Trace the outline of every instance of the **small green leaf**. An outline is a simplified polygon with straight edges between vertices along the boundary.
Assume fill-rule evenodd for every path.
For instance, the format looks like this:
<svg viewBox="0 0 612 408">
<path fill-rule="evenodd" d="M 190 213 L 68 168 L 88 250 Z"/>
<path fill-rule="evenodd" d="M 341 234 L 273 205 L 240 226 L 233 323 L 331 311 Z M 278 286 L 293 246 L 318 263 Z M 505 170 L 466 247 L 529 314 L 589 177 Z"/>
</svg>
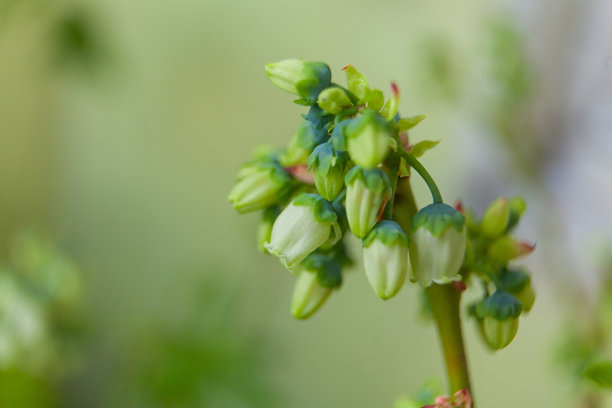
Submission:
<svg viewBox="0 0 612 408">
<path fill-rule="evenodd" d="M 601 360 L 590 364 L 586 367 L 582 373 L 582 376 L 598 385 L 598 386 L 606 388 L 612 388 L 612 362 L 603 360 Z"/>
<path fill-rule="evenodd" d="M 401 131 L 405 131 L 410 129 L 414 127 L 420 123 L 420 122 L 426 118 L 426 115 L 423 114 L 401 119 L 397 122 L 397 125 L 400 130 Z"/>
<path fill-rule="evenodd" d="M 420 142 L 419 142 L 412 146 L 411 152 L 416 158 L 421 157 L 424 153 L 433 148 L 437 146 L 440 142 L 440 140 L 433 141 L 429 140 L 425 140 Z"/>
<path fill-rule="evenodd" d="M 374 90 L 371 90 L 369 98 L 367 103 L 367 107 L 374 110 L 378 112 L 379 111 L 381 110 L 384 104 L 384 96 L 383 92 L 377 89 L 372 89 Z"/>
<path fill-rule="evenodd" d="M 358 98 L 360 102 L 367 102 L 370 92 L 367 80 L 365 78 L 359 71 L 352 66 L 349 65 L 344 68 L 347 78 L 347 84 L 349 91 L 353 93 Z"/>
</svg>

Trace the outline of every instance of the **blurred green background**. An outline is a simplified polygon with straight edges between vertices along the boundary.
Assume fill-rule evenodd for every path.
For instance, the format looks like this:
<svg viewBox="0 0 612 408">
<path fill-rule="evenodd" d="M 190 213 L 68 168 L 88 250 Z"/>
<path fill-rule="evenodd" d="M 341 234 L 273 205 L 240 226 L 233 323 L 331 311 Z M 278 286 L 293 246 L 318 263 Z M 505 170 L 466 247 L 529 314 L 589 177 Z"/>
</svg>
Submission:
<svg viewBox="0 0 612 408">
<path fill-rule="evenodd" d="M 289 313 L 292 280 L 275 259 L 258 254 L 255 239 L 257 216 L 237 216 L 226 199 L 239 165 L 261 144 L 285 145 L 299 124 L 302 108 L 269 83 L 263 71 L 264 64 L 291 57 L 328 62 L 337 81 L 344 83 L 341 67 L 351 63 L 366 75 L 372 86 L 386 89 L 391 79 L 401 87 L 403 115 L 427 114 L 427 118 L 411 135 L 415 139 L 443 139 L 424 159 L 449 202 L 457 199 L 481 212 L 496 195 L 525 196 L 529 205 L 519 236 L 537 242 L 539 248 L 525 263 L 533 272 L 538 301 L 532 313 L 521 321 L 518 337 L 508 349 L 492 354 L 483 348 L 470 321 L 465 326 L 476 399 L 481 407 L 577 407 L 571 384 L 555 364 L 555 348 L 565 313 L 577 304 L 588 314 L 604 269 L 600 266 L 610 246 L 612 31 L 604 17 L 612 12 L 610 3 L 603 1 L 445 1 L 0 0 L 0 262 L 17 266 L 14 273 L 31 293 L 16 254 L 24 229 L 34 228 L 50 254 L 59 253 L 78 265 L 80 298 L 69 304 L 77 318 L 51 313 L 52 303 L 37 301 L 49 328 L 65 327 L 67 320 L 78 329 L 49 331 L 47 340 L 62 358 L 46 361 L 43 368 L 24 365 L 21 358 L 0 366 L 0 403 L 3 407 L 392 407 L 398 397 L 414 393 L 429 378 L 442 378 L 443 369 L 434 328 L 418 316 L 418 290 L 409 286 L 394 301 L 382 302 L 370 290 L 359 264 L 318 314 L 304 323 L 293 319 Z M 420 205 L 428 199 L 424 185 L 415 184 Z M 49 255 L 41 262 L 42 271 L 60 255 Z"/>
</svg>

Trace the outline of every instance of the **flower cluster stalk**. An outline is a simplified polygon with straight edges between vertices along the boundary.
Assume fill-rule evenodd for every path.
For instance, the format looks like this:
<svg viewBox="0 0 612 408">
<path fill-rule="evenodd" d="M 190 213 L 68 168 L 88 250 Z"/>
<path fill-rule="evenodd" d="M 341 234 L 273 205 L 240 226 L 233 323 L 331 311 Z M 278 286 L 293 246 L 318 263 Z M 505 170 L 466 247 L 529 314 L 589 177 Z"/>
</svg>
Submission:
<svg viewBox="0 0 612 408">
<path fill-rule="evenodd" d="M 463 339 L 460 314 L 460 306 L 461 292 L 457 290 L 454 284 L 447 284 L 443 285 L 433 284 L 424 290 L 431 308 L 438 332 L 446 366 L 450 395 L 462 389 L 466 389 L 473 395 L 471 387 L 467 361 Z M 417 211 L 417 206 L 413 194 L 410 182 L 410 177 L 399 180 L 397 188 L 398 194 L 395 205 L 396 221 L 406 230 L 410 230 L 411 226 L 409 222 Z"/>
</svg>

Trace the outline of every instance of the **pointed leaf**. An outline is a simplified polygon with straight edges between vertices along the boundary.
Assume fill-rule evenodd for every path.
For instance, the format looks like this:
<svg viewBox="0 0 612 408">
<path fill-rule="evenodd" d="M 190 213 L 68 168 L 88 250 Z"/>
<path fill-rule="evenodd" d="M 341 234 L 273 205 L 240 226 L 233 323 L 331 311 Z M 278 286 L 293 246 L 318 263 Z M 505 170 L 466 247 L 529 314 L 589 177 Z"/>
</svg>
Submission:
<svg viewBox="0 0 612 408">
<path fill-rule="evenodd" d="M 426 118 L 426 115 L 422 114 L 424 115 L 418 115 L 406 118 L 403 118 L 398 121 L 397 125 L 401 132 L 402 131 L 409 130 L 417 125 L 423 120 Z"/>
<path fill-rule="evenodd" d="M 440 142 L 440 140 L 433 141 L 429 140 L 424 140 L 420 142 L 419 142 L 412 146 L 411 152 L 416 158 L 421 157 L 424 153 L 433 148 L 437 146 Z"/>
</svg>

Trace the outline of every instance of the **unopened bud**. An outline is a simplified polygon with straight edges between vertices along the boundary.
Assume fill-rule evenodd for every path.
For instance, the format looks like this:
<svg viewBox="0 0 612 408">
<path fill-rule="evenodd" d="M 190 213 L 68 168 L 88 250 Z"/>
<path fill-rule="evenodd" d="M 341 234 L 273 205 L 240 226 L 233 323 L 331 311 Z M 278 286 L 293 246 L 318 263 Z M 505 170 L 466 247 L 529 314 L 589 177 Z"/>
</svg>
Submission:
<svg viewBox="0 0 612 408">
<path fill-rule="evenodd" d="M 309 169 L 313 170 L 315 184 L 320 195 L 328 201 L 333 201 L 343 189 L 344 185 L 344 179 L 349 159 L 347 152 L 338 152 L 334 149 L 332 144 L 328 142 L 317 146 L 310 156 L 308 163 Z"/>
<path fill-rule="evenodd" d="M 282 90 L 301 97 L 308 105 L 314 105 L 320 92 L 331 84 L 331 72 L 328 65 L 320 62 L 307 62 L 297 59 L 290 59 L 274 63 L 267 64 L 265 68 L 266 74 L 272 83 Z"/>
<path fill-rule="evenodd" d="M 508 199 L 502 197 L 495 200 L 488 207 L 483 216 L 481 225 L 483 234 L 488 237 L 492 238 L 500 236 L 505 232 L 507 227 L 510 213 Z"/>
<path fill-rule="evenodd" d="M 297 267 L 298 271 L 292 299 L 291 312 L 294 317 L 300 319 L 306 319 L 319 309 L 334 289 L 340 286 L 342 281 L 341 272 L 341 268 L 339 264 L 327 256 L 318 254 L 312 254 L 304 262 Z"/>
<path fill-rule="evenodd" d="M 487 254 L 494 261 L 501 263 L 505 263 L 511 260 L 530 254 L 535 249 L 535 245 L 534 245 L 519 241 L 509 236 L 505 235 L 497 239 L 489 246 Z"/>
<path fill-rule="evenodd" d="M 511 343 L 517 333 L 519 321 L 518 320 L 522 310 L 522 305 L 514 296 L 506 292 L 497 291 L 476 306 L 476 313 L 481 322 L 481 328 L 484 339 L 491 349 L 496 350 L 502 349 Z"/>
<path fill-rule="evenodd" d="M 288 193 L 291 180 L 291 176 L 281 167 L 275 163 L 267 162 L 248 165 L 240 171 L 237 182 L 232 189 L 228 197 L 229 200 L 238 212 L 243 213 L 263 209 L 277 203 Z"/>
<path fill-rule="evenodd" d="M 337 114 L 349 107 L 352 106 L 352 102 L 346 93 L 339 87 L 334 86 L 325 89 L 319 94 L 317 102 L 318 106 L 322 108 L 325 111 L 331 114 Z"/>
<path fill-rule="evenodd" d="M 341 233 L 336 214 L 333 210 L 331 204 L 318 195 L 302 193 L 280 213 L 273 226 L 270 241 L 266 243 L 265 247 L 270 254 L 279 257 L 284 266 L 290 271 L 316 249 L 327 243 L 333 244 L 341 237 Z"/>
<path fill-rule="evenodd" d="M 377 223 L 364 240 L 363 243 L 364 266 L 366 275 L 370 284 L 378 296 L 384 300 L 387 300 L 397 294 L 402 287 L 409 269 L 409 256 L 408 251 L 409 243 L 408 236 L 396 222 L 388 220 L 384 220 Z"/>
<path fill-rule="evenodd" d="M 388 154 L 394 142 L 389 123 L 379 114 L 375 110 L 367 109 L 361 112 L 360 116 L 350 121 L 345 130 L 347 140 L 347 148 L 352 160 L 358 165 L 364 168 L 374 168 L 384 161 Z"/>
<path fill-rule="evenodd" d="M 432 282 L 443 284 L 462 279 L 459 271 L 463 261 L 466 249 L 466 229 L 464 216 L 451 206 L 441 203 L 434 203 L 422 209 L 412 218 L 412 237 L 410 249 L 410 259 L 412 266 L 414 280 L 418 281 L 421 286 L 428 287 Z"/>
<path fill-rule="evenodd" d="M 505 269 L 501 274 L 499 278 L 500 288 L 501 289 L 514 295 L 521 303 L 523 312 L 529 312 L 533 306 L 535 299 L 535 293 L 531 286 L 531 280 L 529 275 L 521 269 L 512 268 L 514 269 Z"/>
<path fill-rule="evenodd" d="M 359 238 L 365 238 L 377 221 L 378 216 L 381 212 L 390 195 L 390 182 L 387 175 L 381 169 L 375 169 L 367 170 L 357 166 L 349 171 L 345 178 L 345 183 L 347 187 L 345 206 L 348 223 L 353 234 Z"/>
<path fill-rule="evenodd" d="M 517 197 L 510 198 L 509 205 L 510 210 L 509 213 L 509 219 L 507 228 L 510 229 L 517 225 L 522 215 L 526 209 L 526 204 L 525 200 L 521 197 Z"/>
</svg>

